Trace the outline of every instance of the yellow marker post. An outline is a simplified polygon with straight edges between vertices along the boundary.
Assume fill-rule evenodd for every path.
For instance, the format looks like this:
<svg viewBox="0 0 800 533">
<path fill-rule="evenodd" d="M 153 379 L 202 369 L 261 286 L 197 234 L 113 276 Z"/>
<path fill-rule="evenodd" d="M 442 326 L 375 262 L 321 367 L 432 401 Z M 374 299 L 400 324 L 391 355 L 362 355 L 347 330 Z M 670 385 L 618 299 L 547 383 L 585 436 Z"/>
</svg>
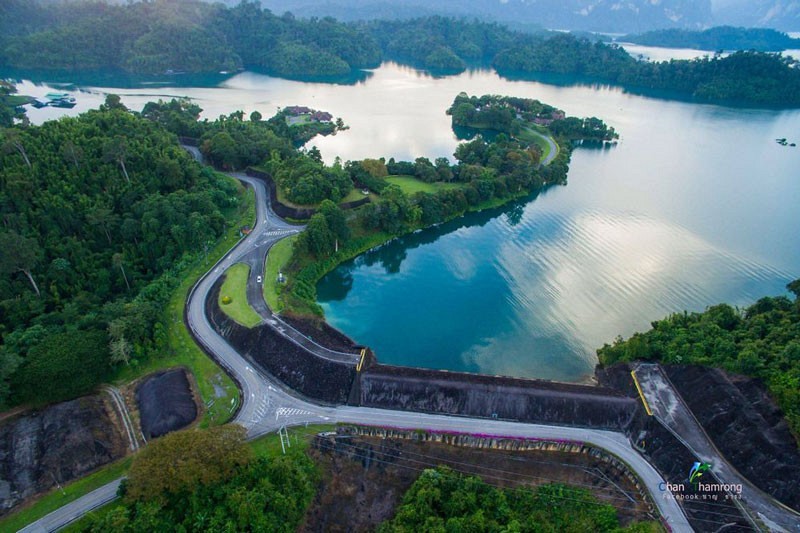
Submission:
<svg viewBox="0 0 800 533">
<path fill-rule="evenodd" d="M 366 348 L 362 348 L 360 354 L 360 358 L 359 363 L 358 363 L 356 368 L 357 372 L 360 372 L 362 368 L 366 353 Z"/>
<path fill-rule="evenodd" d="M 643 404 L 646 411 L 649 416 L 654 416 L 645 397 L 642 390 L 637 378 L 635 374 L 635 369 L 630 372 L 634 382 Z"/>
</svg>

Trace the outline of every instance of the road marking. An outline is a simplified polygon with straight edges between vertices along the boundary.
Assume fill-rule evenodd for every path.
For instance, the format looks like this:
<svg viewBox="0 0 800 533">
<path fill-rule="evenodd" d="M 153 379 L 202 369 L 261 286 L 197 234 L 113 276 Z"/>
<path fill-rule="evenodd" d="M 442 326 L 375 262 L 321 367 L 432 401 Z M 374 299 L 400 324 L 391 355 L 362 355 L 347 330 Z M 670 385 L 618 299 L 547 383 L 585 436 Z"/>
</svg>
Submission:
<svg viewBox="0 0 800 533">
<path fill-rule="evenodd" d="M 644 395 L 641 387 L 637 378 L 635 374 L 635 370 L 631 370 L 631 375 L 634 381 L 635 385 L 640 397 L 646 411 L 649 416 L 653 416 L 653 413 Z"/>
</svg>

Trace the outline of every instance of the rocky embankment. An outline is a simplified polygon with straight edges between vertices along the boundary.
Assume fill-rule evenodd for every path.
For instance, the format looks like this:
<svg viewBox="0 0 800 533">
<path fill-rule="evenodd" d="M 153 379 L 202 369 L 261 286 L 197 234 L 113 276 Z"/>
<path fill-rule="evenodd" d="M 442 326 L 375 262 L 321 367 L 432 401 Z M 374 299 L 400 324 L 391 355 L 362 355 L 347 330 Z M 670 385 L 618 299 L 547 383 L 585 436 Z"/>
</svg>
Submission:
<svg viewBox="0 0 800 533">
<path fill-rule="evenodd" d="M 128 449 L 128 442 L 123 435 L 117 413 L 106 394 L 85 397 L 49 406 L 40 410 L 26 413 L 0 424 L 0 514 L 4 514 L 29 497 L 80 477 L 125 455 Z"/>
<path fill-rule="evenodd" d="M 229 318 L 218 306 L 218 294 L 224 278 L 220 278 L 209 293 L 206 303 L 206 313 L 213 327 L 222 336 L 235 348 L 237 352 L 297 392 L 314 401 L 333 404 L 347 404 L 356 375 L 355 367 L 351 364 L 346 364 L 318 357 L 279 334 L 270 326 L 265 324 L 251 328 L 244 327 Z"/>
<path fill-rule="evenodd" d="M 631 423 L 626 429 L 626 433 L 631 440 L 668 483 L 676 485 L 682 484 L 687 485 L 688 473 L 694 462 L 698 460 L 690 450 L 667 429 L 640 407 Z M 707 491 L 707 499 L 690 499 L 696 497 L 688 486 L 684 491 L 673 491 L 683 497 L 689 497 L 683 503 L 683 507 L 694 530 L 700 532 L 716 532 L 723 524 L 729 524 L 733 528 L 752 529 L 750 524 L 735 504 L 726 498 L 722 491 Z M 626 395 L 639 401 L 639 396 L 631 375 L 631 367 L 625 363 L 619 363 L 606 368 L 597 368 L 596 375 L 600 384 L 617 390 Z M 719 483 L 711 473 L 707 473 L 709 483 Z M 654 497 L 664 497 L 663 493 Z"/>
<path fill-rule="evenodd" d="M 730 374 L 720 369 L 695 366 L 672 365 L 663 367 L 669 378 L 717 448 L 736 469 L 755 485 L 789 507 L 800 511 L 800 455 L 797 442 L 791 434 L 782 412 L 772 400 L 761 382 L 752 378 Z"/>
<path fill-rule="evenodd" d="M 638 406 L 635 400 L 608 388 L 535 380 L 381 365 L 374 365 L 360 374 L 360 404 L 364 406 L 502 419 L 539 423 L 619 430 L 624 430 L 631 422 Z"/>
</svg>

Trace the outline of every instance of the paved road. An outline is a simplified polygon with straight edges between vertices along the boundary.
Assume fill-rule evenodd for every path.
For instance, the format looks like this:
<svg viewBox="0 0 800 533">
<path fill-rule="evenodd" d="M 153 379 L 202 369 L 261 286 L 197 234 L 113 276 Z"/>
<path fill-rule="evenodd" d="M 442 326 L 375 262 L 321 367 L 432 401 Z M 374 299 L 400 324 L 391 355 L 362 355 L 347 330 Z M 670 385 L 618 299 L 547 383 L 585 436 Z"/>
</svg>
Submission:
<svg viewBox="0 0 800 533">
<path fill-rule="evenodd" d="M 536 136 L 541 138 L 548 144 L 549 148 L 548 154 L 545 159 L 541 161 L 541 165 L 545 166 L 551 163 L 555 158 L 558 154 L 559 149 L 553 138 L 547 135 L 542 134 L 532 128 L 529 128 L 529 131 Z"/>
<path fill-rule="evenodd" d="M 773 531 L 800 531 L 800 515 L 787 508 L 751 483 L 733 467 L 717 449 L 683 400 L 657 364 L 641 364 L 636 367 L 635 373 L 644 394 L 655 417 L 682 440 L 687 447 L 701 460 L 712 465 L 711 469 L 720 481 L 727 484 L 739 484 L 743 486 L 742 500 L 752 515 L 754 513 Z"/>
<path fill-rule="evenodd" d="M 80 518 L 87 513 L 108 503 L 115 499 L 117 490 L 122 479 L 117 479 L 74 501 L 47 515 L 41 519 L 31 524 L 20 530 L 21 533 L 48 533 L 64 527 L 76 520 Z"/>
<path fill-rule="evenodd" d="M 262 182 L 239 174 L 233 175 L 255 189 L 256 195 L 257 224 L 252 233 L 246 237 L 208 272 L 191 291 L 187 304 L 187 322 L 193 335 L 237 381 L 242 391 L 242 405 L 234 421 L 243 425 L 251 438 L 275 431 L 282 426 L 295 426 L 309 423 L 340 422 L 413 429 L 462 432 L 544 439 L 560 439 L 590 443 L 610 451 L 631 466 L 649 490 L 657 507 L 675 532 L 693 531 L 676 500 L 657 498 L 658 486 L 663 480 L 656 470 L 634 450 L 625 436 L 620 433 L 579 428 L 540 425 L 345 406 L 325 407 L 304 401 L 241 356 L 214 330 L 204 311 L 204 304 L 212 286 L 228 267 L 238 262 L 247 262 L 253 271 L 248 284 L 248 293 L 265 321 L 289 338 L 323 357 L 355 357 L 355 354 L 343 354 L 320 348 L 306 339 L 301 340 L 264 306 L 258 303 L 260 287 L 253 288 L 255 278 L 262 269 L 266 251 L 279 239 L 299 229 L 280 220 L 269 210 L 267 191 Z M 77 511 L 60 509 L 36 523 L 34 531 L 51 530 L 74 519 L 74 514 L 82 509 L 84 513 L 96 507 L 89 498 L 83 505 L 83 498 L 74 502 Z M 113 492 L 110 487 L 104 490 Z"/>
</svg>

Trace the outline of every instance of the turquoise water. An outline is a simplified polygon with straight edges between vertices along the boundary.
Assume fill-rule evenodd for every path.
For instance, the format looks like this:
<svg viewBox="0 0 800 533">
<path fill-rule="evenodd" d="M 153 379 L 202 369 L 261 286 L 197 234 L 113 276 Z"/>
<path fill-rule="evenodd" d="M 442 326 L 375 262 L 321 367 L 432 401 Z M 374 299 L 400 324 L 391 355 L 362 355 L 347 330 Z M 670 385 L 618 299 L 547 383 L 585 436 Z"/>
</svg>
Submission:
<svg viewBox="0 0 800 533">
<path fill-rule="evenodd" d="M 470 215 L 464 219 L 400 239 L 344 265 L 321 281 L 317 291 L 329 322 L 375 350 L 381 362 L 573 381 L 587 380 L 596 362 L 595 349 L 618 336 L 648 328 L 650 322 L 675 311 L 698 310 L 722 301 L 744 306 L 764 295 L 782 293 L 787 282 L 800 276 L 800 210 L 800 149 L 778 146 L 776 137 L 800 143 L 800 112 L 733 108 L 660 99 L 627 93 L 619 88 L 560 80 L 559 85 L 504 79 L 489 71 L 470 71 L 455 77 L 438 78 L 389 63 L 354 83 L 338 85 L 287 81 L 249 72 L 180 83 L 176 81 L 81 79 L 65 86 L 42 77 L 20 83 L 20 93 L 41 96 L 55 89 L 69 91 L 79 101 L 75 109 L 29 110 L 34 123 L 95 108 L 111 92 L 121 95 L 123 103 L 136 110 L 153 99 L 186 96 L 196 101 L 209 119 L 238 109 L 270 115 L 277 107 L 299 104 L 329 111 L 352 127 L 334 136 L 312 140 L 327 161 L 386 156 L 402 159 L 451 156 L 458 142 L 444 111 L 459 92 L 504 94 L 540 99 L 576 116 L 599 116 L 621 133 L 620 143 L 611 150 L 576 149 L 567 186 L 549 189 L 537 198 L 508 209 Z"/>
</svg>

